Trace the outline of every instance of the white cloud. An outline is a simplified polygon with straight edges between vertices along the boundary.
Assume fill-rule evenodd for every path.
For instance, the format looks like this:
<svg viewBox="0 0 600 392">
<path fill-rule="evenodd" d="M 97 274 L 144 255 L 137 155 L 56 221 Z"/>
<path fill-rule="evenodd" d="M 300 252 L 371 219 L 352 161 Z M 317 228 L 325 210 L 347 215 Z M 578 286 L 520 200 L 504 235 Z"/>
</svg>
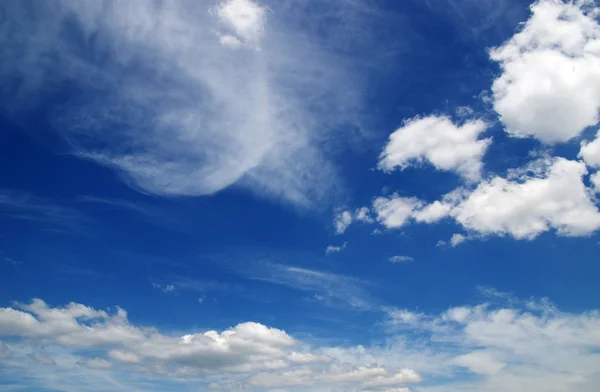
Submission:
<svg viewBox="0 0 600 392">
<path fill-rule="evenodd" d="M 0 309 L 0 336 L 9 336 L 20 340 L 14 341 L 14 347 L 45 347 L 49 350 L 43 354 L 37 350 L 25 356 L 42 365 L 53 365 L 59 367 L 70 367 L 74 365 L 92 370 L 136 372 L 142 377 L 149 372 L 153 377 L 198 383 L 212 384 L 211 389 L 218 388 L 217 380 L 227 375 L 230 385 L 241 385 L 246 387 L 269 388 L 287 386 L 306 386 L 314 383 L 332 386 L 349 384 L 395 385 L 421 381 L 417 373 L 409 369 L 392 372 L 383 367 L 355 367 L 338 359 L 330 365 L 334 358 L 324 354 L 318 349 L 295 339 L 284 331 L 253 322 L 242 323 L 221 332 L 211 330 L 201 333 L 184 334 L 180 337 L 164 334 L 153 328 L 135 326 L 129 322 L 126 312 L 120 308 L 114 313 L 97 310 L 74 302 L 62 308 L 52 308 L 37 298 L 30 304 Z M 73 353 L 85 350 L 101 356 L 79 357 Z M 11 360 L 11 355 L 3 355 L 1 360 Z M 102 355 L 120 364 L 116 367 Z M 3 345 L 3 351 L 10 352 L 9 345 Z M 64 358 L 65 350 L 70 353 Z"/>
<path fill-rule="evenodd" d="M 417 199 L 397 196 L 376 198 L 372 206 L 377 215 L 377 221 L 389 229 L 400 228 L 412 221 L 424 223 L 434 223 L 444 218 L 453 218 L 456 222 L 476 236 L 495 235 L 510 235 L 517 239 L 532 239 L 544 232 L 555 230 L 559 235 L 570 236 L 583 236 L 591 234 L 600 228 L 600 214 L 593 193 L 583 182 L 583 178 L 588 172 L 583 162 L 564 159 L 543 157 L 522 168 L 510 171 L 507 178 L 495 177 L 482 181 L 472 190 L 460 188 L 443 197 L 441 201 L 436 201 L 428 205 Z M 452 246 L 456 246 L 468 238 L 461 234 L 455 234 L 450 241 Z M 446 241 L 440 241 L 439 245 L 443 245 Z"/>
<path fill-rule="evenodd" d="M 596 193 L 600 193 L 600 172 L 596 172 L 590 176 L 590 180 L 596 192 Z"/>
<path fill-rule="evenodd" d="M 414 260 L 414 258 L 409 256 L 405 256 L 395 255 L 397 256 L 392 256 L 387 260 L 390 262 L 395 264 L 396 263 L 402 263 L 413 262 Z"/>
<path fill-rule="evenodd" d="M 453 234 L 450 240 L 450 243 L 452 247 L 455 247 L 466 241 L 467 239 L 465 236 L 459 233 L 454 233 L 456 234 Z"/>
<path fill-rule="evenodd" d="M 371 215 L 371 210 L 367 207 L 362 207 L 357 209 L 353 212 L 346 210 L 339 212 L 334 215 L 334 225 L 336 229 L 336 233 L 340 234 L 344 233 L 347 228 L 354 222 L 373 223 L 374 221 Z"/>
<path fill-rule="evenodd" d="M 118 350 L 112 350 L 107 353 L 109 357 L 119 362 L 128 363 L 139 363 L 141 360 L 139 356 L 131 352 L 127 352 Z"/>
<path fill-rule="evenodd" d="M 504 44 L 490 51 L 491 58 L 500 64 L 503 72 L 494 82 L 492 88 L 494 109 L 499 115 L 509 134 L 519 137 L 534 137 L 545 143 L 565 142 L 579 135 L 584 128 L 598 124 L 600 105 L 600 28 L 593 14 L 599 11 L 592 1 L 537 0 L 531 7 L 532 15 L 519 32 Z"/>
<path fill-rule="evenodd" d="M 311 343 L 298 340 L 281 330 L 253 322 L 242 323 L 222 331 L 194 332 L 177 336 L 163 333 L 157 329 L 131 324 L 122 308 L 113 313 L 74 303 L 53 309 L 38 299 L 29 304 L 0 309 L 0 336 L 10 336 L 10 343 L 3 346 L 13 354 L 2 357 L 1 376 L 27 375 L 25 380 L 65 391 L 97 390 L 94 384 L 66 388 L 73 381 L 94 376 L 98 371 L 114 384 L 113 389 L 134 390 L 133 381 L 155 385 L 158 381 L 163 391 L 171 381 L 176 390 L 204 390 L 247 390 L 256 392 L 277 388 L 298 392 L 309 389 L 320 392 L 348 388 L 370 391 L 401 390 L 414 383 L 424 382 L 418 389 L 425 392 L 449 390 L 465 392 L 502 392 L 508 390 L 526 390 L 530 392 L 594 392 L 600 380 L 600 333 L 600 314 L 596 311 L 577 314 L 563 312 L 547 301 L 519 301 L 513 298 L 510 305 L 486 302 L 482 304 L 453 307 L 439 314 L 428 314 L 395 309 L 388 309 L 387 333 L 378 344 L 367 346 L 329 346 L 317 340 Z M 463 377 L 465 371 L 480 377 Z M 80 365 L 78 372 L 73 373 L 74 365 Z M 506 296 L 494 296 L 499 301 Z M 92 353 L 88 358 L 80 353 Z"/>
<path fill-rule="evenodd" d="M 243 43 L 237 38 L 233 36 L 229 35 L 221 35 L 219 38 L 219 42 L 224 46 L 229 47 L 233 49 L 237 49 L 241 47 L 242 47 Z"/>
<path fill-rule="evenodd" d="M 332 253 L 338 253 L 344 250 L 347 246 L 347 242 L 345 242 L 340 246 L 335 246 L 331 245 L 327 246 L 326 251 L 325 250 L 326 255 Z"/>
<path fill-rule="evenodd" d="M 112 363 L 104 359 L 100 358 L 93 358 L 88 360 L 80 361 L 76 364 L 92 369 L 104 370 L 112 368 Z"/>
<path fill-rule="evenodd" d="M 250 278 L 277 284 L 287 286 L 297 290 L 303 291 L 311 294 L 313 299 L 321 302 L 327 305 L 334 306 L 350 307 L 359 310 L 371 310 L 372 305 L 370 296 L 364 290 L 362 281 L 355 278 L 329 272 L 325 272 L 311 269 L 279 264 L 270 264 L 255 270 L 250 274 Z"/>
<path fill-rule="evenodd" d="M 531 239 L 544 232 L 554 229 L 561 235 L 572 236 L 581 236 L 591 234 L 600 227 L 600 213 L 591 198 L 590 192 L 581 181 L 586 172 L 584 163 L 558 158 L 547 162 L 546 172 L 541 176 L 524 176 L 513 182 L 499 176 L 483 182 L 463 201 L 452 210 L 451 215 L 465 228 L 485 235 L 490 234 L 502 235 L 509 234 L 518 239 Z"/>
<path fill-rule="evenodd" d="M 354 214 L 354 219 L 361 222 L 369 223 L 373 223 L 374 220 L 371 216 L 371 210 L 367 207 L 361 207 L 356 210 Z"/>
<path fill-rule="evenodd" d="M 594 168 L 600 168 L 600 131 L 598 131 L 594 140 L 590 142 L 588 141 L 582 141 L 581 146 L 578 156 L 583 159 L 588 166 Z"/>
<path fill-rule="evenodd" d="M 153 288 L 157 289 L 165 293 L 172 293 L 176 291 L 175 285 L 171 284 L 167 284 L 165 285 L 153 282 L 152 283 Z"/>
<path fill-rule="evenodd" d="M 263 37 L 265 32 L 266 22 L 266 8 L 250 0 L 227 0 L 216 6 L 214 10 L 220 21 L 238 37 L 225 36 L 235 39 L 239 42 L 243 41 L 248 44 L 257 46 Z M 224 43 L 222 38 L 220 43 Z M 226 40 L 231 42 L 231 39 Z"/>
<path fill-rule="evenodd" d="M 18 91 L 3 92 L 14 98 L 15 110 L 32 105 L 56 87 L 67 83 L 83 93 L 48 108 L 51 122 L 77 156 L 112 168 L 131 186 L 144 192 L 162 195 L 201 195 L 212 194 L 235 184 L 265 196 L 282 199 L 300 207 L 318 206 L 335 198 L 341 185 L 330 156 L 325 155 L 325 145 L 336 139 L 339 122 L 354 122 L 360 99 L 359 88 L 346 61 L 328 49 L 323 35 L 312 37 L 313 30 L 297 31 L 289 21 L 304 17 L 283 6 L 271 13 L 257 2 L 249 0 L 160 2 L 139 0 L 125 2 L 60 0 L 32 6 L 27 2 L 1 3 L 0 10 L 7 20 L 0 42 L 4 60 L 0 68 L 0 81 L 23 79 Z M 313 18 L 315 25 L 341 33 L 348 25 L 324 24 Z M 349 1 L 344 8 L 348 15 L 356 13 Z"/>
<path fill-rule="evenodd" d="M 472 120 L 458 126 L 452 123 L 451 119 L 447 117 L 429 116 L 422 118 L 415 118 L 408 121 L 400 128 L 390 135 L 389 141 L 381 154 L 378 167 L 388 173 L 396 168 L 404 169 L 412 165 L 427 161 L 439 170 L 454 171 L 469 181 L 475 181 L 479 179 L 482 166 L 482 158 L 492 139 L 478 139 L 488 126 L 483 120 Z"/>
<path fill-rule="evenodd" d="M 345 232 L 345 231 L 351 224 L 353 220 L 353 219 L 352 215 L 350 211 L 344 211 L 337 213 L 334 217 L 334 224 L 336 231 L 337 234 L 341 234 Z"/>
<path fill-rule="evenodd" d="M 404 385 L 414 383 L 419 383 L 423 381 L 423 378 L 419 374 L 414 371 L 410 369 L 402 369 L 394 375 L 388 376 L 378 376 L 374 379 L 366 383 L 364 387 L 370 388 L 393 387 L 399 385 Z"/>
<path fill-rule="evenodd" d="M 401 197 L 396 194 L 389 197 L 378 197 L 373 202 L 373 209 L 376 215 L 378 222 L 388 228 L 399 228 L 406 224 L 410 219 L 415 211 L 422 207 L 422 202 L 414 198 Z"/>
<path fill-rule="evenodd" d="M 498 373 L 507 365 L 503 363 L 495 360 L 492 355 L 485 352 L 477 351 L 473 351 L 473 352 L 456 357 L 453 361 L 456 365 L 467 368 L 477 374 L 485 374 L 492 375 Z"/>
</svg>

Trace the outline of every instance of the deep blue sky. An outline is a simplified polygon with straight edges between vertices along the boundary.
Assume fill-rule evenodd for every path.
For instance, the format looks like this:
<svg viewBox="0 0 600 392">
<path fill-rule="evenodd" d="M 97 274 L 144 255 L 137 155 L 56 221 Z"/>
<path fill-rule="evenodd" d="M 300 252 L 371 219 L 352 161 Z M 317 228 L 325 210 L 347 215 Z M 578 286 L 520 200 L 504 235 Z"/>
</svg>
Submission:
<svg viewBox="0 0 600 392">
<path fill-rule="evenodd" d="M 563 315 L 573 318 L 600 307 L 599 224 L 566 236 L 559 231 L 585 225 L 579 221 L 563 224 L 554 212 L 529 213 L 540 201 L 517 216 L 521 224 L 540 216 L 548 227 L 523 239 L 508 227 L 510 217 L 487 230 L 473 222 L 486 212 L 492 215 L 502 207 L 477 208 L 468 221 L 451 214 L 431 224 L 411 221 L 394 228 L 376 210 L 374 198 L 416 198 L 425 206 L 458 188 L 473 192 L 498 177 L 526 185 L 550 177 L 550 171 L 510 178 L 510 170 L 543 161 L 547 171 L 560 156 L 595 171 L 592 158 L 578 157 L 581 140 L 594 140 L 597 123 L 579 127 L 576 136 L 549 143 L 542 131 L 515 138 L 509 113 L 493 83 L 504 75 L 501 61 L 490 59 L 490 49 L 509 41 L 531 16 L 528 1 L 504 0 L 269 2 L 262 4 L 240 1 L 178 3 L 171 11 L 137 2 L 125 11 L 109 0 L 99 7 L 65 0 L 47 3 L 8 1 L 1 6 L 0 47 L 4 64 L 0 68 L 0 305 L 7 308 L 39 298 L 54 308 L 75 302 L 97 309 L 126 308 L 131 326 L 152 326 L 171 337 L 213 329 L 219 332 L 249 320 L 283 330 L 313 348 L 363 346 L 375 352 L 385 340 L 419 341 L 427 326 L 411 324 L 395 330 L 394 308 L 434 317 L 453 307 L 501 301 L 516 312 L 529 312 L 525 302 L 548 298 L 564 313 L 536 315 L 544 325 Z M 448 169 L 428 158 L 426 150 L 388 172 L 377 167 L 391 134 L 420 119 L 446 117 L 457 126 L 479 119 L 488 124 L 476 139 L 492 138 L 482 158 L 481 176 L 475 182 L 464 180 L 456 166 Z M 502 371 L 484 371 L 470 363 L 449 371 L 402 364 L 422 374 L 424 381 L 389 382 L 389 388 L 410 385 L 411 390 L 495 390 L 504 375 L 528 373 L 512 366 L 523 361 L 490 342 L 473 345 L 491 350 L 481 363 L 506 363 Z M 59 357 L 70 349 L 82 358 L 105 358 L 102 349 L 87 352 L 52 341 L 15 349 L 23 334 L 3 331 L 11 354 L 1 368 L 5 385 L 22 385 L 27 390 L 72 390 L 72 386 L 14 370 L 23 361 L 44 362 L 30 353 Z M 208 383 L 241 383 L 253 390 L 371 390 L 367 384 L 325 381 L 312 385 L 260 384 L 251 377 L 263 371 L 206 373 L 201 364 L 187 385 L 208 388 Z M 230 3 L 260 14 L 253 28 L 239 27 L 224 7 Z M 339 231 L 335 223 L 341 212 L 369 207 L 370 222 L 356 222 Z M 235 178 L 208 190 L 212 173 L 238 170 L 266 145 L 270 146 Z M 528 109 L 533 99 L 544 100 L 543 93 L 523 100 L 522 114 L 534 125 L 543 112 Z M 168 389 L 161 373 L 139 373 L 153 381 L 141 390 Z M 591 213 L 599 214 L 591 177 L 584 180 Z M 547 90 L 560 97 L 543 110 L 569 100 L 572 90 Z M 376 362 L 397 370 L 385 358 L 348 364 L 367 367 Z M 583 392 L 599 374 L 589 371 L 578 386 Z M 106 370 L 123 385 L 133 381 L 114 370 Z M 560 2 L 542 1 L 535 6 L 574 7 Z M 579 200 L 557 208 L 578 213 Z M 455 246 L 448 241 L 456 232 L 468 239 Z M 404 262 L 391 263 L 393 256 L 403 256 Z M 0 330 L 10 324 L 0 316 Z M 460 147 L 444 144 L 452 154 Z M 519 379 L 514 390 L 529 384 Z M 145 157 L 131 164 L 129 156 Z M 148 29 L 144 17 L 156 24 Z M 86 390 L 107 388 L 92 384 Z M 452 353 L 466 354 L 463 346 Z M 56 358 L 54 366 L 67 366 Z"/>
</svg>

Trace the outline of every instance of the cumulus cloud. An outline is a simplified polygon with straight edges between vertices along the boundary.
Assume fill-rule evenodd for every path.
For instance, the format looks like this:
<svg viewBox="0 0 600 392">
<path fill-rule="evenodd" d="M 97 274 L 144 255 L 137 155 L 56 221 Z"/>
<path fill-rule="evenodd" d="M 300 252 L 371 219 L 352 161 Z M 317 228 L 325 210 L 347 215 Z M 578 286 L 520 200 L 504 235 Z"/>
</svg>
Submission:
<svg viewBox="0 0 600 392">
<path fill-rule="evenodd" d="M 2 376 L 25 373 L 27 382 L 37 381 L 58 390 L 98 390 L 90 384 L 68 389 L 69 383 L 101 372 L 114 383 L 113 389 L 132 390 L 132 374 L 140 381 L 160 382 L 164 391 L 172 381 L 175 389 L 243 390 L 260 391 L 282 388 L 292 391 L 325 391 L 353 388 L 368 391 L 409 390 L 413 384 L 420 384 L 418 389 L 427 392 L 446 390 L 494 392 L 525 390 L 532 392 L 594 391 L 600 381 L 600 359 L 596 353 L 600 346 L 600 314 L 596 311 L 576 314 L 563 312 L 547 300 L 519 300 L 512 297 L 509 305 L 503 302 L 504 296 L 494 296 L 495 302 L 452 307 L 440 313 L 418 313 L 403 309 L 386 309 L 385 332 L 382 343 L 366 346 L 330 346 L 319 341 L 304 342 L 279 329 L 254 322 L 242 323 L 221 331 L 192 332 L 176 335 L 130 323 L 124 310 L 105 311 L 74 303 L 61 307 L 51 307 L 41 300 L 0 309 L 0 336 L 8 338 L 0 347 L 3 352 L 10 350 L 11 354 L 2 356 Z M 478 377 L 463 378 L 465 371 Z"/>
<path fill-rule="evenodd" d="M 450 246 L 455 247 L 465 242 L 468 238 L 468 237 L 464 235 L 459 233 L 454 233 L 456 234 L 453 234 L 449 241 L 442 240 L 438 241 L 436 245 L 437 247 L 444 246 L 450 244 Z"/>
<path fill-rule="evenodd" d="M 544 173 L 540 176 L 522 176 L 517 180 L 511 181 L 500 177 L 496 177 L 482 183 L 463 201 L 452 209 L 451 216 L 465 228 L 483 234 L 495 234 L 500 235 L 509 234 L 518 239 L 531 239 L 544 232 L 554 229 L 559 235 L 572 236 L 581 236 L 588 235 L 600 228 L 600 214 L 589 191 L 583 183 L 583 177 L 587 172 L 584 164 L 577 161 L 571 161 L 561 158 L 556 158 L 548 162 Z"/>
<path fill-rule="evenodd" d="M 377 217 L 377 221 L 386 227 L 391 229 L 403 227 L 412 217 L 415 212 L 422 207 L 423 203 L 415 198 L 405 197 L 401 197 L 396 194 L 389 197 L 378 197 L 373 202 L 373 209 Z"/>
<path fill-rule="evenodd" d="M 544 232 L 555 230 L 559 235 L 570 236 L 583 236 L 591 234 L 600 228 L 600 215 L 593 192 L 584 184 L 583 179 L 588 172 L 583 162 L 557 158 L 543 157 L 521 168 L 509 171 L 507 178 L 497 176 L 482 181 L 473 189 L 459 188 L 444 196 L 441 200 L 428 204 L 415 198 L 395 196 L 375 198 L 372 209 L 377 213 L 377 222 L 390 229 L 400 228 L 411 222 L 432 224 L 449 217 L 476 236 L 497 235 L 510 235 L 517 239 L 532 239 Z M 451 246 L 457 246 L 468 238 L 462 234 L 454 234 L 450 241 Z M 597 177 L 591 177 L 592 184 Z"/>
<path fill-rule="evenodd" d="M 461 125 L 455 125 L 449 117 L 433 116 L 410 119 L 400 128 L 391 134 L 388 142 L 380 156 L 378 166 L 382 171 L 390 172 L 397 168 L 403 169 L 422 162 L 427 162 L 433 165 L 437 170 L 454 171 L 469 181 L 477 181 L 480 177 L 483 156 L 487 148 L 491 144 L 491 139 L 480 139 L 480 135 L 489 127 L 483 120 L 470 120 Z"/>
<path fill-rule="evenodd" d="M 126 312 L 119 308 L 112 313 L 73 303 L 63 307 L 52 308 L 38 298 L 30 303 L 8 308 L 0 308 L 0 335 L 18 339 L 16 346 L 24 344 L 30 347 L 62 348 L 57 351 L 48 350 L 43 354 L 37 350 L 26 355 L 32 360 L 41 365 L 61 366 L 65 362 L 60 354 L 66 350 L 76 351 L 85 350 L 105 356 L 79 358 L 72 364 L 87 369 L 108 371 L 127 365 L 127 370 L 144 374 L 150 372 L 155 377 L 174 378 L 190 382 L 202 381 L 217 389 L 219 384 L 212 381 L 227 375 L 232 383 L 261 389 L 288 386 L 307 386 L 315 383 L 321 386 L 365 385 L 376 386 L 397 386 L 421 381 L 421 376 L 409 369 L 389 370 L 382 366 L 370 367 L 357 367 L 325 354 L 317 347 L 312 348 L 279 329 L 273 328 L 254 322 L 245 322 L 220 332 L 213 330 L 176 336 L 164 334 L 153 328 L 136 326 L 129 322 Z M 9 346 L 3 343 L 1 352 L 10 352 Z M 11 355 L 3 355 L 1 359 L 10 359 Z M 117 362 L 119 367 L 113 366 L 113 362 Z"/>
<path fill-rule="evenodd" d="M 336 230 L 336 234 L 343 234 L 350 225 L 354 222 L 373 223 L 374 221 L 371 210 L 367 207 L 362 207 L 357 209 L 353 212 L 345 210 L 339 212 L 334 215 L 334 225 Z"/>
<path fill-rule="evenodd" d="M 492 87 L 494 107 L 509 134 L 518 137 L 534 137 L 545 143 L 565 142 L 579 135 L 584 128 L 598 124 L 600 107 L 600 27 L 597 21 L 598 7 L 593 1 L 538 0 L 531 7 L 531 16 L 518 33 L 502 45 L 490 50 L 490 57 L 501 65 L 502 73 L 494 82 Z"/>
<path fill-rule="evenodd" d="M 581 146 L 578 156 L 583 159 L 588 166 L 594 168 L 600 168 L 600 131 L 597 131 L 596 138 L 592 141 L 582 141 Z"/>
<path fill-rule="evenodd" d="M 268 196 L 282 199 L 299 206 L 313 206 L 325 203 L 335 195 L 340 184 L 333 165 L 323 152 L 339 121 L 349 122 L 360 99 L 357 84 L 351 82 L 349 67 L 323 41 L 323 35 L 309 39 L 311 32 L 293 31 L 289 19 L 302 16 L 288 14 L 287 6 L 269 13 L 265 6 L 254 0 L 194 1 L 171 2 L 134 0 L 124 3 L 111 0 L 88 2 L 69 0 L 39 3 L 25 0 L 17 2 L 3 2 L 0 6 L 3 15 L 0 45 L 5 60 L 0 68 L 3 94 L 11 97 L 16 107 L 5 109 L 12 114 L 27 105 L 35 105 L 36 98 L 50 96 L 56 105 L 48 107 L 51 122 L 75 155 L 112 168 L 131 186 L 142 191 L 162 195 L 209 195 L 235 184 Z M 56 91 L 66 84 L 71 86 L 68 99 L 57 98 Z M 347 3 L 346 11 L 352 15 L 354 8 Z M 327 23 L 323 28 L 338 29 Z M 18 85 L 7 81 L 22 80 Z"/>
<path fill-rule="evenodd" d="M 590 180 L 596 192 L 596 193 L 600 193 L 600 172 L 596 172 L 590 176 Z"/>
</svg>

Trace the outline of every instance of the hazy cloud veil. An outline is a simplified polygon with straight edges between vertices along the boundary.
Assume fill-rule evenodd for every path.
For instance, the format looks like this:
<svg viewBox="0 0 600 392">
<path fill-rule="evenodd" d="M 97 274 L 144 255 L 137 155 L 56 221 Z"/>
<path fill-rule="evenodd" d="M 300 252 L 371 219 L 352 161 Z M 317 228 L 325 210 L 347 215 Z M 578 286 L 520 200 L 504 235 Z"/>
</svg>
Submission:
<svg viewBox="0 0 600 392">
<path fill-rule="evenodd" d="M 237 183 L 304 207 L 320 202 L 332 195 L 338 183 L 333 166 L 322 152 L 323 143 L 329 138 L 333 123 L 357 104 L 359 95 L 340 60 L 334 53 L 323 51 L 316 38 L 285 27 L 288 7 L 270 8 L 248 0 L 210 1 L 93 1 L 62 0 L 55 2 L 4 2 L 0 7 L 13 18 L 2 23 L 0 43 L 5 61 L 0 69 L 3 81 L 19 79 L 18 83 L 3 84 L 5 94 L 14 94 L 30 104 L 42 92 L 53 95 L 57 104 L 49 115 L 55 126 L 69 143 L 76 154 L 115 169 L 133 186 L 146 192 L 165 195 L 208 195 Z M 59 99 L 62 88 L 70 90 L 69 100 Z M 343 82 L 345 89 L 333 88 Z"/>
</svg>

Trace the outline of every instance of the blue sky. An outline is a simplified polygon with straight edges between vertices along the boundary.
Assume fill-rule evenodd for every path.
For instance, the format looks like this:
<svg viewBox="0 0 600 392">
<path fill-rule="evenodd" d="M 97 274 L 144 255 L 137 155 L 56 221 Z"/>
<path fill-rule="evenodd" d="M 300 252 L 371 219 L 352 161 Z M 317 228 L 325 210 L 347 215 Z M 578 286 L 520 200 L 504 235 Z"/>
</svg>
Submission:
<svg viewBox="0 0 600 392">
<path fill-rule="evenodd" d="M 400 2 L 367 0 L 75 1 L 40 2 L 11 0 L 0 3 L 0 103 L 0 391 L 369 391 L 406 392 L 595 391 L 600 382 L 599 208 L 600 176 L 600 9 L 593 0 L 564 1 L 410 0 Z"/>
</svg>

